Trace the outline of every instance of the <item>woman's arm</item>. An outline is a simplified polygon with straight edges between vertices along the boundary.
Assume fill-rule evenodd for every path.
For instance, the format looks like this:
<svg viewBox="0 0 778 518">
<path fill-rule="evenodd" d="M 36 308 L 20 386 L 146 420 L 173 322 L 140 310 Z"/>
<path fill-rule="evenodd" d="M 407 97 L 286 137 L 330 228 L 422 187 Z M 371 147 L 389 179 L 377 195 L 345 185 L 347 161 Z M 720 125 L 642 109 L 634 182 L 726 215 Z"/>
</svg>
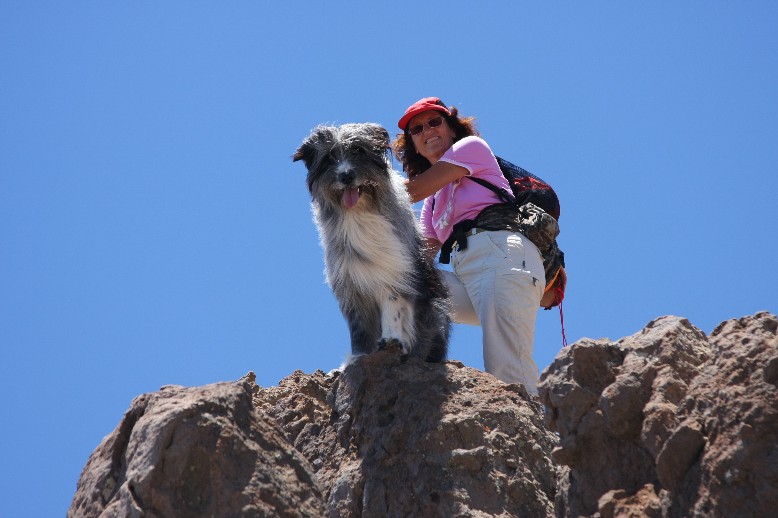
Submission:
<svg viewBox="0 0 778 518">
<path fill-rule="evenodd" d="M 446 185 L 463 177 L 468 174 L 468 169 L 440 160 L 424 172 L 406 181 L 406 187 L 409 193 L 413 203 L 415 203 L 427 197 L 432 195 Z"/>
</svg>

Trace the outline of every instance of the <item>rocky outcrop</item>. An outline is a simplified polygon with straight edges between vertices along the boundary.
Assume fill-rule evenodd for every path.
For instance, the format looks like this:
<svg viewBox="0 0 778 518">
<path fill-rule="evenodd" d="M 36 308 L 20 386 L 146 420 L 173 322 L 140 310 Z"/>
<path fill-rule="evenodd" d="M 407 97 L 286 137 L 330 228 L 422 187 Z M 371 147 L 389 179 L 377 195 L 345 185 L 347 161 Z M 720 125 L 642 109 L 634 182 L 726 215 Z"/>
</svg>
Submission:
<svg viewBox="0 0 778 518">
<path fill-rule="evenodd" d="M 68 516 L 527 516 L 546 516 L 552 513 L 557 471 L 549 458 L 557 437 L 544 428 L 542 406 L 519 385 L 503 384 L 491 376 L 456 362 L 430 364 L 387 351 L 360 358 L 342 372 L 305 374 L 297 371 L 274 388 L 256 387 L 252 374 L 237 383 L 223 383 L 194 388 L 171 387 L 136 398 L 119 426 L 92 454 L 83 472 Z"/>
<path fill-rule="evenodd" d="M 557 438 L 544 428 L 541 405 L 520 386 L 502 384 L 492 376 L 458 363 L 428 364 L 412 358 L 404 362 L 395 354 L 383 352 L 360 358 L 342 373 L 329 376 L 319 373 L 309 376 L 299 372 L 282 381 L 279 387 L 259 390 L 255 404 L 280 424 L 293 444 L 311 462 L 324 489 L 330 516 L 547 516 L 552 514 L 557 472 L 549 457 Z"/>
<path fill-rule="evenodd" d="M 767 312 L 723 323 L 708 337 L 683 318 L 661 317 L 636 334 L 617 341 L 584 339 L 562 350 L 541 377 L 540 398 L 530 397 L 522 386 L 501 383 L 489 375 L 454 361 L 431 365 L 387 350 L 361 358 L 341 372 L 294 373 L 272 388 L 257 387 L 252 374 L 236 382 L 191 388 L 171 387 L 136 398 L 116 430 L 99 445 L 85 466 L 68 516 L 463 516 L 594 517 L 770 516 L 778 498 L 778 319 Z"/>
<path fill-rule="evenodd" d="M 72 518 L 93 517 L 163 517 L 246 516 L 322 516 L 326 513 L 319 487 L 306 460 L 292 448 L 273 420 L 260 418 L 252 406 L 252 382 L 243 380 L 237 383 L 224 383 L 192 388 L 168 386 L 158 392 L 137 397 L 116 429 L 105 438 L 89 458 L 78 483 L 77 490 L 67 515 Z"/>
<path fill-rule="evenodd" d="M 778 491 L 778 320 L 767 312 L 724 323 L 708 337 L 683 318 L 665 317 L 655 320 L 637 334 L 615 342 L 583 340 L 562 351 L 543 374 L 539 391 L 546 409 L 548 427 L 559 433 L 560 443 L 553 453 L 554 460 L 564 467 L 558 486 L 557 516 L 767 516 L 773 514 Z"/>
</svg>

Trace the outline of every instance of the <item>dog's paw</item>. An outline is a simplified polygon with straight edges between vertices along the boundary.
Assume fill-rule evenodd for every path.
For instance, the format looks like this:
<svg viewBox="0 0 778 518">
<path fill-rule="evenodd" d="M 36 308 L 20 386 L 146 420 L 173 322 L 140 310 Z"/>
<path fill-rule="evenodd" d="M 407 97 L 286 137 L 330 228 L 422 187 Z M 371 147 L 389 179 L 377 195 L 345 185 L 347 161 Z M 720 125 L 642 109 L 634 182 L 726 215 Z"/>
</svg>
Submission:
<svg viewBox="0 0 778 518">
<path fill-rule="evenodd" d="M 382 338 L 378 343 L 378 350 L 381 351 L 397 352 L 404 355 L 408 353 L 405 347 L 401 341 L 395 338 Z"/>
</svg>

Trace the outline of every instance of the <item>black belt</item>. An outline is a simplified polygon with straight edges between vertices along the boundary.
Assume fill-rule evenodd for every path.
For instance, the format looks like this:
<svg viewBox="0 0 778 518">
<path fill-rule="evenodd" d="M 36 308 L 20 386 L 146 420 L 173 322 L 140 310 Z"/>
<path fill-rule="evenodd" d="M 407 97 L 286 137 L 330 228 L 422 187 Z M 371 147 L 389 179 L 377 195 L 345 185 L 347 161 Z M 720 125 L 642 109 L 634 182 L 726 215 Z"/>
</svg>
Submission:
<svg viewBox="0 0 778 518">
<path fill-rule="evenodd" d="M 478 233 L 490 230 L 488 229 L 475 227 L 475 220 L 464 220 L 454 225 L 451 236 L 443 243 L 441 248 L 439 262 L 443 264 L 450 264 L 450 256 L 454 245 L 457 244 L 457 250 L 465 250 L 467 247 L 467 237 L 472 236 Z"/>
</svg>

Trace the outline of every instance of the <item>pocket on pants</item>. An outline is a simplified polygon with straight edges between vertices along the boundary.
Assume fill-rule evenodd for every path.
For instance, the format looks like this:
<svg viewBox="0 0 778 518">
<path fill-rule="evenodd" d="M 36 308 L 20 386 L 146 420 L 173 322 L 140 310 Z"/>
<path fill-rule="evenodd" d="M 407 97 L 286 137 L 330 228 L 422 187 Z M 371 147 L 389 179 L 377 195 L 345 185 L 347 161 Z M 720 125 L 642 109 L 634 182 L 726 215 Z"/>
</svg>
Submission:
<svg viewBox="0 0 778 518">
<path fill-rule="evenodd" d="M 490 246 L 492 247 L 493 257 L 500 259 L 498 271 L 502 273 L 518 272 L 529 273 L 526 262 L 525 239 L 522 235 L 506 231 L 488 232 Z"/>
<path fill-rule="evenodd" d="M 518 271 L 514 269 L 497 275 L 495 292 L 496 306 L 498 314 L 511 319 L 524 318 L 529 314 L 534 315 L 537 311 L 542 293 L 542 288 L 538 285 L 539 281 L 532 276 L 530 272 L 524 271 Z"/>
<path fill-rule="evenodd" d="M 502 232 L 490 232 L 492 231 L 486 233 L 487 240 L 490 245 L 492 256 L 507 259 L 509 255 L 508 245 Z"/>
</svg>

